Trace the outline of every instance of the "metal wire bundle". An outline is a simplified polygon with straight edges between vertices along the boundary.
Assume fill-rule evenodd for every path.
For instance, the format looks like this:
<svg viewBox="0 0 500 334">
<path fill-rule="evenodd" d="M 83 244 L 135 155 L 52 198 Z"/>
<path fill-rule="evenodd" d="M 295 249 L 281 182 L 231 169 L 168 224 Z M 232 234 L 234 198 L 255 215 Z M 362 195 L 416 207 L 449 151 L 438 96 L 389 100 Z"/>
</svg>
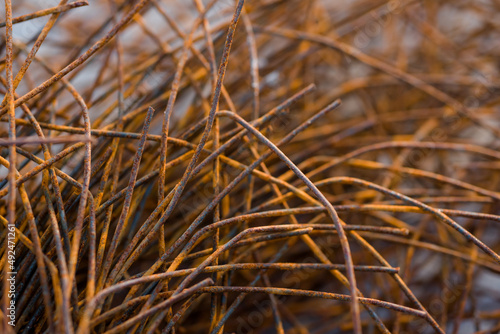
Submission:
<svg viewBox="0 0 500 334">
<path fill-rule="evenodd" d="M 5 0 L 5 37 L 1 43 L 1 104 L 0 211 L 2 246 L 2 333 L 377 333 L 494 333 L 500 331 L 499 141 L 498 56 L 498 2 L 364 1 L 216 1 L 61 1 L 52 6 Z M 9 295 L 9 272 L 16 272 L 15 296 Z M 15 301 L 15 326 L 9 326 L 8 307 Z"/>
</svg>

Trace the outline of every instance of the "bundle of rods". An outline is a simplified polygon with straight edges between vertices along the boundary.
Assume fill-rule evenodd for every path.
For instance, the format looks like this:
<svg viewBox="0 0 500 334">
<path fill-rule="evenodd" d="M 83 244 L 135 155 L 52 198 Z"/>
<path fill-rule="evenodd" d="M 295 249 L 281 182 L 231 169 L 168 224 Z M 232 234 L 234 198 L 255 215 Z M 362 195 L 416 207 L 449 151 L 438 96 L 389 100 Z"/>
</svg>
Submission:
<svg viewBox="0 0 500 334">
<path fill-rule="evenodd" d="M 0 159 L 1 313 L 2 333 L 312 333 L 500 333 L 500 86 L 499 73 L 500 3 L 496 1 L 359 0 L 353 1 L 289 0 L 199 0 L 5 1 L 0 44 Z"/>
</svg>

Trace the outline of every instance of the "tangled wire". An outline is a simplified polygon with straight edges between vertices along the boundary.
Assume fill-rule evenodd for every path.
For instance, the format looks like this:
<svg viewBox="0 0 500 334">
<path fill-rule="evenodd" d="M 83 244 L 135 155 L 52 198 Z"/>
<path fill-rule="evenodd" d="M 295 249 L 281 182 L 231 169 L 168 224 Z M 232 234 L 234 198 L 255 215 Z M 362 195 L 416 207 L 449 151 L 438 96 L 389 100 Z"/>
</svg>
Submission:
<svg viewBox="0 0 500 334">
<path fill-rule="evenodd" d="M 498 51 L 500 3 L 492 1 L 355 0 L 350 2 L 310 0 L 164 1 L 156 0 L 88 1 L 5 1 L 4 39 L 0 43 L 1 88 L 0 125 L 0 199 L 2 290 L 2 333 L 360 333 L 500 333 L 500 183 L 499 76 Z"/>
</svg>

